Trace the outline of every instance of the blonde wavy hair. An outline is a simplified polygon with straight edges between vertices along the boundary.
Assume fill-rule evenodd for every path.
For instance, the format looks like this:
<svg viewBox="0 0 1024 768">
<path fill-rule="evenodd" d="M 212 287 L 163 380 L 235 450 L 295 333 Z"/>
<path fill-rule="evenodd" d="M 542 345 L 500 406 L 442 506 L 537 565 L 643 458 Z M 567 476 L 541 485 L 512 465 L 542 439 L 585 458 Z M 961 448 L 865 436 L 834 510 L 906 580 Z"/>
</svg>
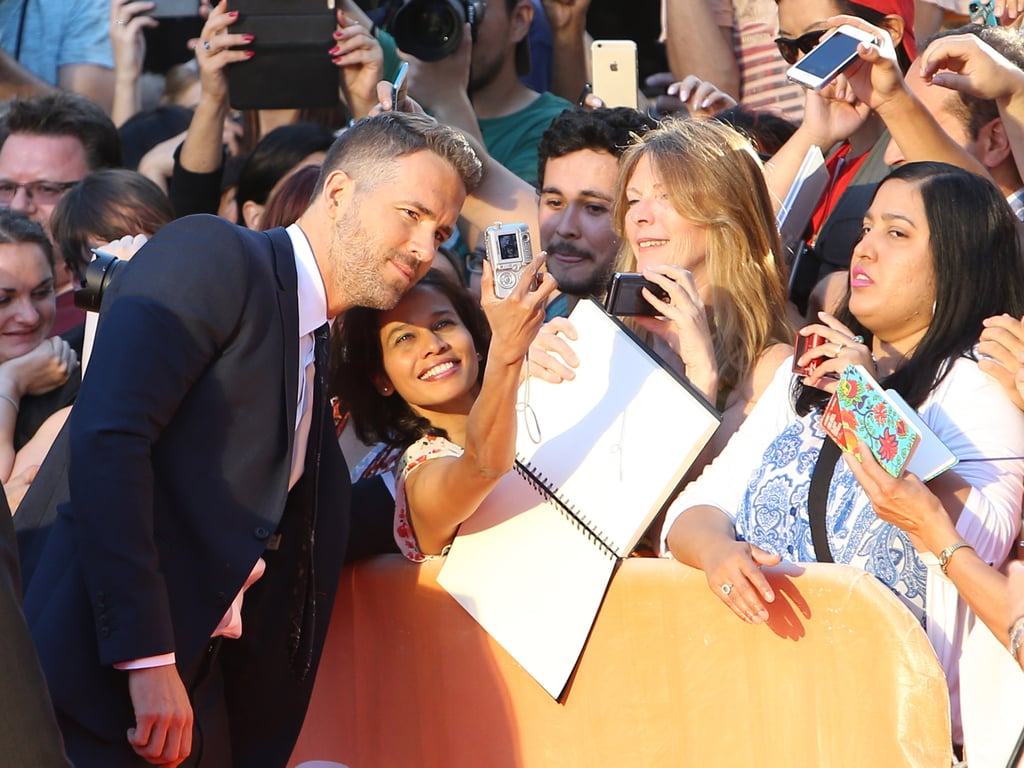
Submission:
<svg viewBox="0 0 1024 768">
<path fill-rule="evenodd" d="M 619 271 L 637 271 L 636 254 L 624 235 L 628 207 L 626 189 L 640 158 L 648 157 L 675 210 L 687 220 L 706 229 L 706 269 L 710 290 L 713 343 L 719 370 L 721 401 L 749 374 L 761 353 L 775 342 L 792 343 L 793 331 L 787 318 L 786 273 L 775 217 L 759 160 L 749 140 L 730 127 L 713 120 L 672 120 L 638 138 L 620 160 L 612 223 L 623 241 L 616 266 Z"/>
</svg>

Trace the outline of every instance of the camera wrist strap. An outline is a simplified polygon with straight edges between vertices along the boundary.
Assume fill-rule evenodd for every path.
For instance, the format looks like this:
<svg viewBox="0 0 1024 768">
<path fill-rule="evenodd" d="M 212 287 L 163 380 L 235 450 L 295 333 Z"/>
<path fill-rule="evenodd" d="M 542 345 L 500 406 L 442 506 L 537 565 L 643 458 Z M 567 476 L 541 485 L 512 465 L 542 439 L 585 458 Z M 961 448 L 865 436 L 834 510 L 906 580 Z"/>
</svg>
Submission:
<svg viewBox="0 0 1024 768">
<path fill-rule="evenodd" d="M 817 561 L 831 564 L 834 560 L 828 542 L 826 520 L 826 510 L 829 487 L 841 454 L 839 446 L 827 436 L 823 442 L 811 476 L 811 481 L 808 496 L 808 514 L 812 541 Z"/>
</svg>

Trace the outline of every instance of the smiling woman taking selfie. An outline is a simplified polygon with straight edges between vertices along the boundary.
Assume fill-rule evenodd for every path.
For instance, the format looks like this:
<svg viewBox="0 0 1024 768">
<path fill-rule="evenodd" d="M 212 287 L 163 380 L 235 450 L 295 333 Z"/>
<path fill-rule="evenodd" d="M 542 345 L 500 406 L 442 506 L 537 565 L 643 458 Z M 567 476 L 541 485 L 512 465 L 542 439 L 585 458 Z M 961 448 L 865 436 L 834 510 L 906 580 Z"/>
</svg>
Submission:
<svg viewBox="0 0 1024 768">
<path fill-rule="evenodd" d="M 705 571 L 709 587 L 740 619 L 756 625 L 770 620 L 774 595 L 760 568 L 781 561 L 814 562 L 825 546 L 833 561 L 861 568 L 883 581 L 924 624 L 951 686 L 955 739 L 959 717 L 957 697 L 959 645 L 968 618 L 954 587 L 940 574 L 937 562 L 905 532 L 876 516 L 868 496 L 820 428 L 821 412 L 837 383 L 831 379 L 852 363 L 863 365 L 884 387 L 897 390 L 961 462 L 955 471 L 947 471 L 928 484 L 950 515 L 963 539 L 990 563 L 1002 563 L 1020 526 L 1023 462 L 986 460 L 1024 455 L 1024 416 L 1010 401 L 999 384 L 979 370 L 974 351 L 985 317 L 1005 311 L 1019 317 L 1024 309 L 1024 279 L 1013 216 L 997 188 L 989 181 L 942 163 L 912 163 L 895 170 L 881 183 L 864 219 L 861 238 L 854 251 L 848 296 L 836 318 L 822 313 L 822 322 L 802 330 L 826 339 L 795 362 L 801 366 L 817 359 L 815 372 L 801 381 L 793 381 L 788 360 L 779 370 L 765 395 L 716 461 L 676 499 L 668 513 L 665 535 L 673 557 Z M 826 492 L 820 505 L 809 500 L 809 487 L 814 474 L 822 472 Z M 810 520 L 822 514 L 825 541 L 814 542 Z"/>
<path fill-rule="evenodd" d="M 336 351 L 340 356 L 336 374 L 337 392 L 349 409 L 358 437 L 367 444 L 381 442 L 405 450 L 395 471 L 395 539 L 403 555 L 416 562 L 444 553 L 458 529 L 513 466 L 515 453 L 516 395 L 526 353 L 543 321 L 545 303 L 557 284 L 546 274 L 536 290 L 528 290 L 544 259 L 538 256 L 521 272 L 519 284 L 506 299 L 495 298 L 490 264 L 484 264 L 481 301 L 433 269 L 390 311 L 356 308 L 345 313 Z"/>
</svg>

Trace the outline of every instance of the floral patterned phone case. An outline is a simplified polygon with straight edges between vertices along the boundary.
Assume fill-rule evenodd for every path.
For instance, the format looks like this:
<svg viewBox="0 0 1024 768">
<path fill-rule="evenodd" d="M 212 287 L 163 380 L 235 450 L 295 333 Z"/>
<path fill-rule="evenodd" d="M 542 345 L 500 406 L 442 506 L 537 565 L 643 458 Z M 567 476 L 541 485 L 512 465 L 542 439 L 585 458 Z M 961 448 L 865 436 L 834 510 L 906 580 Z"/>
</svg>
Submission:
<svg viewBox="0 0 1024 768">
<path fill-rule="evenodd" d="M 845 453 L 856 449 L 858 437 L 868 445 L 878 462 L 894 477 L 899 477 L 910 459 L 921 438 L 920 432 L 908 417 L 902 413 L 899 407 L 862 366 L 850 365 L 844 371 L 833 396 L 826 407 L 821 420 L 822 427 Z"/>
</svg>

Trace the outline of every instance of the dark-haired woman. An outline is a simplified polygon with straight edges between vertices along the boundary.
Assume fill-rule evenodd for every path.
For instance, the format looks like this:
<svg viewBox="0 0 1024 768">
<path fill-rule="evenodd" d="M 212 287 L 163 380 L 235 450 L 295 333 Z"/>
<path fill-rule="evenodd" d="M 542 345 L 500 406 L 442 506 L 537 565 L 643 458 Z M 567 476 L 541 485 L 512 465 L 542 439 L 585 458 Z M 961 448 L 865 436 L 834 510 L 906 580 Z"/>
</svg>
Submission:
<svg viewBox="0 0 1024 768">
<path fill-rule="evenodd" d="M 794 180 L 808 151 L 816 145 L 825 156 L 830 179 L 812 216 L 808 241 L 814 247 L 801 272 L 815 280 L 832 271 L 846 269 L 859 231 L 861 219 L 877 184 L 889 170 L 883 156 L 888 142 L 883 121 L 867 105 L 854 97 L 841 75 L 820 93 L 807 89 L 803 120 L 796 132 L 775 154 L 766 168 L 766 178 L 777 205 L 781 205 Z M 860 0 L 856 3 L 845 0 L 777 0 L 779 31 L 777 46 L 789 64 L 795 63 L 808 53 L 832 26 L 828 20 L 837 15 L 853 16 L 883 30 L 891 39 L 900 68 L 904 73 L 917 53 L 913 32 L 914 8 L 913 0 Z M 792 297 L 803 312 L 804 295 Z M 816 276 L 809 273 L 817 266 Z"/>
<path fill-rule="evenodd" d="M 709 469 L 672 504 L 664 531 L 673 557 L 704 570 L 711 590 L 743 620 L 755 624 L 768 621 L 774 596 L 760 568 L 784 560 L 805 562 L 817 560 L 810 530 L 809 485 L 826 437 L 820 426 L 821 411 L 836 383 L 827 379 L 853 362 L 865 366 L 884 386 L 898 391 L 962 463 L 928 483 L 956 524 L 959 534 L 989 563 L 1003 562 L 1020 527 L 1023 462 L 984 460 L 1024 455 L 1024 418 L 997 382 L 980 371 L 973 352 L 986 317 L 1006 310 L 1018 317 L 1024 310 L 1024 271 L 1020 265 L 1014 219 L 1000 192 L 989 181 L 942 163 L 913 163 L 897 169 L 881 183 L 864 219 L 861 239 L 854 251 L 848 297 L 836 318 L 822 313 L 823 322 L 803 329 L 826 336 L 827 341 L 795 361 L 802 366 L 817 358 L 815 372 L 801 382 L 792 382 L 787 361 L 749 417 Z M 958 735 L 958 662 L 961 640 L 969 618 L 954 589 L 924 545 L 876 515 L 868 497 L 844 461 L 835 463 L 824 508 L 827 544 L 835 561 L 862 568 L 886 583 L 921 620 L 950 680 L 955 740 Z"/>
<path fill-rule="evenodd" d="M 336 369 L 338 395 L 348 405 L 358 437 L 366 443 L 382 442 L 405 449 L 395 472 L 395 538 L 403 555 L 416 562 L 444 552 L 460 524 L 472 514 L 514 463 L 516 422 L 515 403 L 521 371 L 529 346 L 543 322 L 545 301 L 555 288 L 555 280 L 546 274 L 536 291 L 529 288 L 544 260 L 541 256 L 527 266 L 511 296 L 496 299 L 489 264 L 484 267 L 481 304 L 466 290 L 434 270 L 404 296 L 395 309 L 384 311 L 357 308 L 345 313 L 337 350 L 341 356 Z"/>
</svg>

